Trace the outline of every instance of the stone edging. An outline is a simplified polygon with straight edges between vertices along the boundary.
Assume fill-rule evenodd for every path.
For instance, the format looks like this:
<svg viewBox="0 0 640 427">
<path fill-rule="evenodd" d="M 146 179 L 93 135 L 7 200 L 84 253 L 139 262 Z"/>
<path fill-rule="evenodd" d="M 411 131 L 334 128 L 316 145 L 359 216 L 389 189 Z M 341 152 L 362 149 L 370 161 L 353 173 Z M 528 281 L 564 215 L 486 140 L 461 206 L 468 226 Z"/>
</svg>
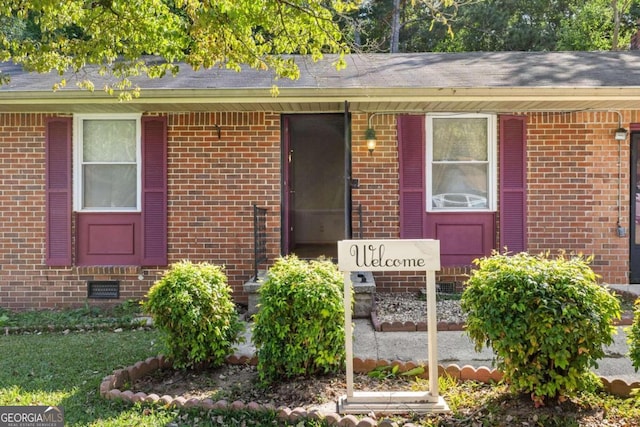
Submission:
<svg viewBox="0 0 640 427">
<path fill-rule="evenodd" d="M 370 417 L 357 418 L 353 415 L 342 416 L 337 413 L 328 413 L 300 408 L 274 407 L 270 405 L 262 405 L 256 402 L 229 401 L 223 400 L 215 402 L 211 399 L 185 398 L 181 396 L 176 397 L 167 395 L 159 396 L 153 393 L 147 394 L 142 392 L 134 393 L 130 390 L 120 390 L 138 379 L 147 375 L 158 369 L 172 367 L 171 362 L 163 356 L 157 356 L 138 362 L 131 366 L 117 370 L 103 379 L 99 389 L 100 395 L 104 398 L 112 400 L 126 400 L 132 403 L 143 402 L 154 404 L 161 404 L 168 407 L 187 408 L 249 410 L 276 410 L 280 421 L 295 421 L 301 418 L 324 419 L 329 425 L 349 427 L 391 427 L 395 424 L 387 420 L 376 421 Z M 452 364 L 445 367 L 441 365 L 438 366 L 439 375 L 447 374 L 457 379 L 463 380 L 473 380 L 485 383 L 502 380 L 502 372 L 484 367 L 475 368 L 468 365 L 462 367 Z M 405 371 L 420 366 L 413 362 L 407 362 L 353 358 L 353 365 L 354 373 L 366 373 L 380 366 L 399 365 L 399 371 Z M 629 384 L 619 378 L 611 381 L 601 377 L 604 388 L 609 394 L 625 397 L 629 396 L 633 388 L 640 388 L 640 381 Z M 227 358 L 227 363 L 257 365 L 257 357 L 239 356 L 234 355 Z M 421 376 L 428 379 L 428 371 Z"/>
<path fill-rule="evenodd" d="M 411 322 L 413 321 L 402 322 L 398 321 L 394 322 L 381 322 L 378 318 L 374 307 L 371 313 L 371 320 L 375 331 L 380 332 L 404 332 L 427 331 L 427 322 Z M 438 322 L 437 327 L 437 331 L 463 331 L 465 328 L 465 323 L 460 323 Z M 614 321 L 614 325 L 619 326 L 627 326 L 632 325 L 633 319 L 633 312 L 624 312 L 619 320 Z"/>
<path fill-rule="evenodd" d="M 381 322 L 378 318 L 375 310 L 371 312 L 371 321 L 375 331 L 380 332 L 404 332 L 427 331 L 427 322 L 411 322 L 413 321 L 402 322 L 398 321 L 394 322 Z M 437 331 L 460 331 L 464 330 L 464 323 L 458 323 L 438 322 L 437 327 Z"/>
</svg>

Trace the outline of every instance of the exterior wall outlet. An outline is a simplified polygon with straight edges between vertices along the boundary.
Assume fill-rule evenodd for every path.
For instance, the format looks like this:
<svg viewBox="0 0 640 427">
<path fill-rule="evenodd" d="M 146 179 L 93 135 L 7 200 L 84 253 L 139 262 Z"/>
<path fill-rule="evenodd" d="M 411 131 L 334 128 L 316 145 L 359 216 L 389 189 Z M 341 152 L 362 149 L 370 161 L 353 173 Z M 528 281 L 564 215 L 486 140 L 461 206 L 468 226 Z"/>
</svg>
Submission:
<svg viewBox="0 0 640 427">
<path fill-rule="evenodd" d="M 626 228 L 622 226 L 618 226 L 617 229 L 617 233 L 618 237 L 626 237 L 627 233 L 627 232 Z"/>
</svg>

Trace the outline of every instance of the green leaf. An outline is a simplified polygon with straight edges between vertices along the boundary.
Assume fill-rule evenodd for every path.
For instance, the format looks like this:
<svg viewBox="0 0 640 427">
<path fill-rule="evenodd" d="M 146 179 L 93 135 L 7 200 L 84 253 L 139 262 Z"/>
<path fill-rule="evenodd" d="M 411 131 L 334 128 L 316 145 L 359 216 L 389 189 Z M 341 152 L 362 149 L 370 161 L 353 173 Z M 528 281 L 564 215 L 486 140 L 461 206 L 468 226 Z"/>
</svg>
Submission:
<svg viewBox="0 0 640 427">
<path fill-rule="evenodd" d="M 317 61 L 326 53 L 336 53 L 340 57 L 335 63 L 336 68 L 343 66 L 342 56 L 349 50 L 335 15 L 353 10 L 357 2 L 350 0 L 329 0 L 325 2 L 226 0 L 207 2 L 196 0 L 179 0 L 168 2 L 159 0 L 113 1 L 96 1 L 89 3 L 78 0 L 62 2 L 49 0 L 6 1 L 0 9 L 0 25 L 8 29 L 30 28 L 26 30 L 0 32 L 0 59 L 12 60 L 35 72 L 74 72 L 80 75 L 90 67 L 98 68 L 105 77 L 104 91 L 125 100 L 139 96 L 140 90 L 132 84 L 132 77 L 143 75 L 153 78 L 180 73 L 178 63 L 185 62 L 194 69 L 222 67 L 239 71 L 245 66 L 262 70 L 272 70 L 277 78 L 298 79 L 299 69 L 289 54 L 307 54 Z M 89 79 L 79 79 L 81 87 L 93 91 L 93 82 Z M 147 55 L 154 55 L 154 63 L 142 61 Z M 11 76 L 2 75 L 0 80 L 5 81 Z"/>
<path fill-rule="evenodd" d="M 259 289 L 261 304 L 254 318 L 253 340 L 256 347 L 261 382 L 266 385 L 273 381 L 298 375 L 311 375 L 316 373 L 333 372 L 342 368 L 345 360 L 344 335 L 343 276 L 335 264 L 327 260 L 303 261 L 292 255 L 278 260 L 270 267 L 266 280 Z"/>
<path fill-rule="evenodd" d="M 233 353 L 234 345 L 242 340 L 241 334 L 243 326 L 239 320 L 223 268 L 206 263 L 193 264 L 187 260 L 172 265 L 162 278 L 151 287 L 143 304 L 143 309 L 153 317 L 155 326 L 161 331 L 166 345 L 169 350 L 168 356 L 174 360 L 175 367 L 191 367 L 201 362 L 206 362 L 214 366 L 222 364 L 227 356 Z"/>
<path fill-rule="evenodd" d="M 586 374 L 604 354 L 603 346 L 610 344 L 612 339 L 612 322 L 620 316 L 620 302 L 604 287 L 597 283 L 597 276 L 589 266 L 591 259 L 580 256 L 565 257 L 563 253 L 554 259 L 545 254 L 534 256 L 524 253 L 512 255 L 495 253 L 490 257 L 476 260 L 476 268 L 471 274 L 461 300 L 461 306 L 468 316 L 466 331 L 478 350 L 485 345 L 491 347 L 496 355 L 496 363 L 515 390 L 532 394 L 540 403 L 545 399 L 573 393 L 587 386 Z"/>
<path fill-rule="evenodd" d="M 416 367 L 411 369 L 403 372 L 399 375 L 404 376 L 411 376 L 409 377 L 418 376 L 424 374 L 425 370 L 425 366 L 418 366 Z"/>
</svg>

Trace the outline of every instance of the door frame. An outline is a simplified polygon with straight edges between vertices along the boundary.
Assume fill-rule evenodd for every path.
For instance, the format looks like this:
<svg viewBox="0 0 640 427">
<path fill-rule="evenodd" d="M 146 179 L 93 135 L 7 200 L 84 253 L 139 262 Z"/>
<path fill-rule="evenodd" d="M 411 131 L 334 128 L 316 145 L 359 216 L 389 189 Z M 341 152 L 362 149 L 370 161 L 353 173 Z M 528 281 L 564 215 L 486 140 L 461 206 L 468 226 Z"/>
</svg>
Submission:
<svg viewBox="0 0 640 427">
<path fill-rule="evenodd" d="M 344 183 L 345 189 L 344 193 L 345 197 L 345 209 L 344 216 L 345 224 L 344 229 L 345 239 L 352 239 L 352 214 L 353 210 L 352 195 L 353 184 L 352 177 L 352 163 L 351 130 L 351 118 L 348 101 L 344 101 L 344 113 L 343 117 L 344 121 L 344 174 Z"/>
<path fill-rule="evenodd" d="M 281 252 L 284 256 L 289 254 L 294 243 L 295 228 L 293 216 L 294 212 L 291 205 L 292 201 L 292 193 L 296 190 L 291 188 L 292 184 L 292 169 L 290 165 L 292 145 L 290 127 L 290 118 L 296 116 L 317 116 L 334 115 L 337 113 L 292 113 L 281 115 Z M 344 120 L 344 168 L 343 166 L 345 192 L 344 199 L 344 239 L 351 239 L 352 235 L 352 185 L 351 173 L 352 169 L 351 134 L 351 116 L 348 110 L 348 102 L 345 101 Z"/>
</svg>

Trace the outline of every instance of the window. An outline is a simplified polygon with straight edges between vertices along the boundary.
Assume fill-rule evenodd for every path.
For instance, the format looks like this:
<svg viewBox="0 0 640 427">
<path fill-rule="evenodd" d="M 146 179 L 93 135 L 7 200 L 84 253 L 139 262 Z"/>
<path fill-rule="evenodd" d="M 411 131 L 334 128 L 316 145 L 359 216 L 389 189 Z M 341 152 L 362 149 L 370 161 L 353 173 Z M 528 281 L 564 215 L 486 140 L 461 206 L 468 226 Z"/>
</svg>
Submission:
<svg viewBox="0 0 640 427">
<path fill-rule="evenodd" d="M 74 117 L 74 125 L 76 138 L 75 151 L 76 158 L 75 167 L 75 205 L 77 211 L 124 211 L 135 212 L 140 210 L 140 182 L 141 176 L 140 115 L 122 114 L 120 115 L 79 115 Z"/>
<path fill-rule="evenodd" d="M 112 115 L 81 115 L 76 117 L 50 117 L 45 119 L 46 127 L 46 244 L 47 248 L 46 261 L 48 266 L 95 265 L 112 266 L 116 265 L 167 266 L 167 152 L 168 130 L 167 116 Z M 107 185 L 103 174 L 98 180 L 93 175 L 93 166 L 112 164 L 117 168 L 132 170 L 135 163 L 137 180 L 114 178 L 129 195 L 135 191 L 135 204 L 118 194 L 117 185 Z M 104 129 L 107 136 L 103 138 L 91 132 L 92 125 L 112 125 L 114 129 L 125 128 L 120 145 L 113 142 L 120 140 Z M 92 200 L 90 208 L 85 207 L 84 188 L 89 186 L 87 199 Z M 91 142 L 111 148 L 107 150 L 94 149 Z M 122 150 L 131 150 L 135 146 L 135 154 L 122 154 Z M 90 195 L 103 190 L 109 195 Z M 91 187 L 97 182 L 102 186 L 99 190 Z M 103 154 L 109 151 L 117 153 L 110 156 Z M 88 186 L 83 178 L 90 177 Z M 78 214 L 73 216 L 74 204 Z M 135 130 L 132 144 L 132 125 Z M 75 259 L 72 255 L 72 246 L 75 250 Z M 84 127 L 89 129 L 85 136 Z"/>
<path fill-rule="evenodd" d="M 427 162 L 427 207 L 427 211 L 492 211 L 496 209 L 496 116 L 485 114 L 458 114 L 436 115 L 427 115 L 427 148 L 426 152 Z"/>
</svg>

